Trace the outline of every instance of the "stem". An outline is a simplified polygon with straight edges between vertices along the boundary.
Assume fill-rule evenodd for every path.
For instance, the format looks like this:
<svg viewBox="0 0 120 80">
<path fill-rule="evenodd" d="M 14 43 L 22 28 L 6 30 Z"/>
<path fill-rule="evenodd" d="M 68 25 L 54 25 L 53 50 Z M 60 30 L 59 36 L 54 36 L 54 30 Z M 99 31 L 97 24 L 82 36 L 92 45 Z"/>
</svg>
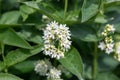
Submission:
<svg viewBox="0 0 120 80">
<path fill-rule="evenodd" d="M 75 8 L 73 9 L 77 10 L 78 8 L 78 0 L 76 0 L 75 4 Z"/>
<path fill-rule="evenodd" d="M 68 4 L 68 0 L 65 0 L 64 12 L 64 17 L 65 19 L 66 15 Z"/>
<path fill-rule="evenodd" d="M 0 46 L 1 44 L 1 53 L 3 60 L 4 64 L 6 67 L 5 59 L 4 51 L 5 47 L 4 43 L 1 42 Z M 6 72 L 8 72 L 7 68 L 5 67 L 4 72 L 8 73 Z"/>
<path fill-rule="evenodd" d="M 4 55 L 4 45 L 5 44 L 1 43 L 1 52 L 3 60 L 3 62 L 5 58 Z"/>
<path fill-rule="evenodd" d="M 1 18 L 2 8 L 2 0 L 0 0 L 0 16 Z"/>
<path fill-rule="evenodd" d="M 97 74 L 97 42 L 95 42 L 94 54 L 93 65 L 93 79 L 95 79 Z"/>
</svg>

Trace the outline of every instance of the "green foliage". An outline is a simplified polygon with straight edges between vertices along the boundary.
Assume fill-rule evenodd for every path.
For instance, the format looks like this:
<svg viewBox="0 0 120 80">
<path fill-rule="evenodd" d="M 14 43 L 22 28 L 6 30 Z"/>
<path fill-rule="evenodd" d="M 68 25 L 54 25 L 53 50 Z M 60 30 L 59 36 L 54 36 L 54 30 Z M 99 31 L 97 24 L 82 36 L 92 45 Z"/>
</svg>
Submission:
<svg viewBox="0 0 120 80">
<path fill-rule="evenodd" d="M 4 43 L 5 44 L 19 47 L 29 49 L 33 48 L 28 44 L 30 43 L 28 43 L 23 39 L 17 35 L 13 29 L 0 29 L 0 42 Z"/>
<path fill-rule="evenodd" d="M 82 60 L 80 56 L 78 51 L 73 47 L 72 46 L 71 50 L 64 54 L 67 54 L 64 56 L 66 57 L 59 60 L 64 67 L 74 74 L 81 80 L 82 80 L 83 72 L 83 67 L 82 63 L 83 65 Z"/>
<path fill-rule="evenodd" d="M 43 46 L 39 45 L 41 46 L 36 46 L 32 49 L 30 50 L 22 49 L 18 49 L 14 51 L 9 52 L 7 56 L 6 54 L 5 60 L 5 64 L 6 62 L 7 67 L 11 66 L 15 64 L 23 61 L 29 57 L 34 55 L 42 51 Z"/>
<path fill-rule="evenodd" d="M 19 11 L 9 11 L 11 12 L 7 12 L 2 15 L 0 19 L 0 24 L 17 24 L 18 20 L 20 16 L 20 15 Z"/>
<path fill-rule="evenodd" d="M 120 66 L 119 61 L 118 61 L 114 58 L 114 54 L 116 54 L 116 52 L 108 55 L 103 51 L 99 50 L 98 47 L 99 42 L 103 40 L 104 38 L 101 34 L 106 24 L 113 24 L 116 30 L 115 31 L 113 37 L 115 45 L 119 43 L 120 39 L 120 9 L 119 11 L 120 5 L 120 0 L 0 0 L 0 80 L 46 80 L 46 78 L 36 74 L 34 70 L 36 61 L 41 60 L 45 58 L 49 58 L 49 62 L 50 60 L 56 69 L 58 65 L 62 64 L 63 68 L 63 73 L 61 77 L 65 80 L 116 80 L 120 80 L 120 76 L 119 67 Z M 72 43 L 71 48 L 66 52 L 65 53 L 65 57 L 59 60 L 58 61 L 49 57 L 44 55 L 44 41 L 42 37 L 44 33 L 43 32 L 47 24 L 51 22 L 52 21 L 56 21 L 60 24 L 66 24 L 68 28 L 69 27 L 71 35 L 71 39 Z"/>
<path fill-rule="evenodd" d="M 0 80 L 9 80 L 7 79 L 12 80 L 24 80 L 22 79 L 21 79 L 14 75 L 6 73 L 0 73 Z"/>
</svg>

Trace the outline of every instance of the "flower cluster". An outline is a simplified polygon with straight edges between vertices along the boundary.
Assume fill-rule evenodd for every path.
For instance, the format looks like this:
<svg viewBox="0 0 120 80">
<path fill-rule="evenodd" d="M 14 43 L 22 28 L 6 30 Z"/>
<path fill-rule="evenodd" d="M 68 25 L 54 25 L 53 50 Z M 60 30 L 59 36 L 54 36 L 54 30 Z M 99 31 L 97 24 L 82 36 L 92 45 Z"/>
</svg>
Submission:
<svg viewBox="0 0 120 80">
<path fill-rule="evenodd" d="M 62 77 L 60 77 L 61 75 L 61 71 L 52 66 L 50 62 L 48 61 L 50 60 L 45 59 L 47 60 L 41 60 L 37 61 L 35 65 L 35 69 L 34 69 L 36 73 L 37 73 L 42 76 L 47 76 L 47 79 L 50 80 L 64 80 L 60 78 Z"/>
<path fill-rule="evenodd" d="M 46 60 L 38 60 L 35 64 L 35 69 L 34 69 L 36 72 L 37 73 L 40 75 L 45 76 L 48 70 L 51 66 L 51 62 L 50 64 L 49 60 L 45 59 Z"/>
<path fill-rule="evenodd" d="M 44 37 L 43 35 L 44 45 L 44 54 L 47 55 L 51 56 L 53 58 L 59 59 L 63 57 L 64 57 L 64 52 L 68 50 L 69 48 L 70 50 L 71 41 L 70 40 L 71 38 L 70 37 L 71 35 L 68 26 L 67 28 L 65 24 L 60 24 L 60 25 L 56 22 L 54 22 L 56 21 L 52 22 L 48 24 L 47 25 L 47 26 L 44 31 Z"/>
<path fill-rule="evenodd" d="M 50 80 L 64 80 L 60 78 L 61 72 L 61 71 L 55 68 L 53 68 L 49 70 L 51 71 L 45 75 L 47 75 L 47 79 Z"/>
<path fill-rule="evenodd" d="M 114 42 L 112 37 L 111 34 L 114 34 L 115 30 L 116 29 L 112 26 L 114 25 L 109 25 L 108 23 L 105 27 L 104 31 L 102 33 L 103 38 L 104 36 L 104 40 L 99 43 L 98 48 L 102 49 L 100 50 L 105 50 L 106 53 L 109 54 L 114 51 L 113 47 L 114 49 Z"/>
</svg>

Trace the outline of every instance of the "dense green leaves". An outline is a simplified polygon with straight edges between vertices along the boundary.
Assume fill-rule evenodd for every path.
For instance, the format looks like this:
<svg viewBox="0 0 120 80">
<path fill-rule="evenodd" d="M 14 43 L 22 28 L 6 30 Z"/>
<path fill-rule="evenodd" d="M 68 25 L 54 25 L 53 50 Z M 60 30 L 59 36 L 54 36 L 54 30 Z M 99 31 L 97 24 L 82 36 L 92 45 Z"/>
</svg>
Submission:
<svg viewBox="0 0 120 80">
<path fill-rule="evenodd" d="M 31 49 L 32 47 L 23 39 L 17 35 L 13 29 L 0 29 L 0 42 L 4 43 L 5 44 L 19 47 L 24 48 Z"/>
<path fill-rule="evenodd" d="M 24 80 L 22 79 L 21 79 L 18 77 L 14 75 L 6 73 L 0 73 L 0 80 Z"/>
<path fill-rule="evenodd" d="M 72 46 L 71 50 L 70 50 L 66 53 L 65 54 L 65 58 L 63 58 L 59 60 L 62 65 L 71 72 L 75 75 L 81 80 L 82 80 L 83 72 L 83 65 L 82 60 L 78 51 L 73 47 Z"/>
<path fill-rule="evenodd" d="M 36 54 L 37 54 L 43 50 L 43 46 L 41 45 L 37 46 L 36 45 L 33 49 L 29 50 L 23 49 L 19 49 L 12 51 L 7 54 L 5 58 L 5 62 L 8 67 L 20 62 L 21 62 L 30 57 Z"/>
</svg>

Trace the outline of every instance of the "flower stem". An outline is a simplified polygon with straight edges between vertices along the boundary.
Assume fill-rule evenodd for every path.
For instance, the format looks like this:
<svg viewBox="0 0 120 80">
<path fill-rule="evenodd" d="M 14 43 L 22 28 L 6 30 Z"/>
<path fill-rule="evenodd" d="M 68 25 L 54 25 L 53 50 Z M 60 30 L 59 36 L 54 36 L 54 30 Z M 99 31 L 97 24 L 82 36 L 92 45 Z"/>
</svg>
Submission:
<svg viewBox="0 0 120 80">
<path fill-rule="evenodd" d="M 5 61 L 4 48 L 5 50 L 5 44 L 1 42 L 0 45 L 1 49 L 1 53 L 3 60 L 5 68 L 4 67 L 4 72 L 8 73 L 6 72 L 8 72 Z"/>
<path fill-rule="evenodd" d="M 96 78 L 97 72 L 97 42 L 95 42 L 94 54 L 93 61 L 93 80 Z"/>
<path fill-rule="evenodd" d="M 65 19 L 66 15 L 68 4 L 68 0 L 65 0 L 64 12 L 64 17 Z"/>
<path fill-rule="evenodd" d="M 2 10 L 2 0 L 0 0 L 0 16 L 1 18 Z"/>
<path fill-rule="evenodd" d="M 4 45 L 5 44 L 1 43 L 1 52 L 3 60 L 3 62 L 5 58 L 4 55 Z"/>
</svg>

